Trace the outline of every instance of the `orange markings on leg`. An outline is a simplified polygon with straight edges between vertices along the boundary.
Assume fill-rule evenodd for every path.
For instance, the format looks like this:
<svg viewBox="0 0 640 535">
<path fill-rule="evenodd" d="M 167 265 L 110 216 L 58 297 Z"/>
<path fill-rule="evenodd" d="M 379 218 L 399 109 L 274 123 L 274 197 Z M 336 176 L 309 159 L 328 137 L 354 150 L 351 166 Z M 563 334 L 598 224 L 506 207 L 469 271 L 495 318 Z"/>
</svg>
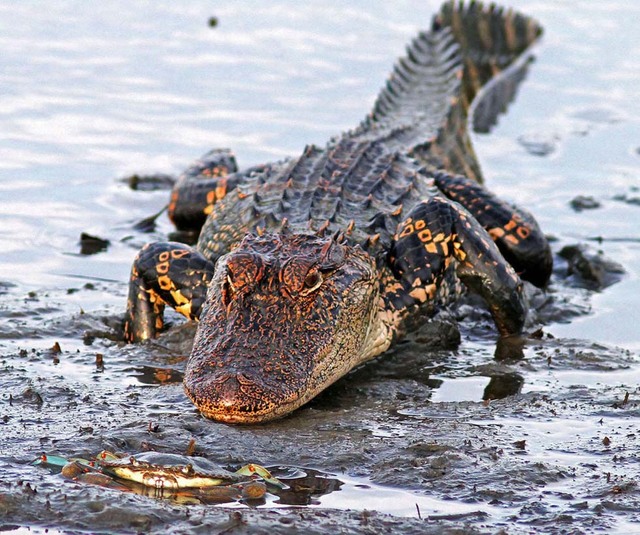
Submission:
<svg viewBox="0 0 640 535">
<path fill-rule="evenodd" d="M 414 233 L 415 229 L 413 225 L 413 224 L 408 223 L 398 237 L 402 238 L 409 235 Z"/>
<path fill-rule="evenodd" d="M 427 228 L 418 233 L 418 237 L 423 243 L 428 242 L 432 240 L 432 235 L 431 230 Z"/>
<path fill-rule="evenodd" d="M 183 257 L 189 254 L 189 252 L 190 251 L 182 249 L 184 250 L 171 250 L 171 257 L 174 259 L 178 259 Z"/>
<path fill-rule="evenodd" d="M 488 230 L 489 235 L 495 240 L 500 238 L 504 236 L 505 235 L 505 231 L 501 228 L 500 227 L 496 227 Z"/>
<path fill-rule="evenodd" d="M 165 275 L 160 275 L 157 279 L 158 284 L 161 289 L 167 291 L 171 289 L 172 287 L 172 282 L 169 276 Z"/>
<path fill-rule="evenodd" d="M 226 179 L 222 179 L 217 185 L 215 190 L 215 194 L 216 200 L 220 200 L 226 195 L 227 191 L 227 181 Z"/>
<path fill-rule="evenodd" d="M 504 239 L 512 244 L 516 245 L 520 242 L 518 240 L 515 236 L 511 235 L 506 235 Z"/>
</svg>

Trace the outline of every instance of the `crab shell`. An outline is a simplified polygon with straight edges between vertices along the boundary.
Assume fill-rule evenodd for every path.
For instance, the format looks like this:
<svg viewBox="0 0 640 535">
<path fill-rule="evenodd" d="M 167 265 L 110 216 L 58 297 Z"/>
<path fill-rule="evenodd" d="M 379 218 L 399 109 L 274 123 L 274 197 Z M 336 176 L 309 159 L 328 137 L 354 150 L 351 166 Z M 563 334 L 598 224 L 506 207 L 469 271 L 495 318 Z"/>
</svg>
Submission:
<svg viewBox="0 0 640 535">
<path fill-rule="evenodd" d="M 230 472 L 205 458 L 199 457 L 188 457 L 180 455 L 154 452 L 147 452 L 123 458 L 119 458 L 108 452 L 102 452 L 97 458 L 100 466 L 104 472 L 120 479 L 131 481 L 150 487 L 167 489 L 206 488 L 233 484 L 245 481 L 252 481 L 249 477 Z"/>
</svg>

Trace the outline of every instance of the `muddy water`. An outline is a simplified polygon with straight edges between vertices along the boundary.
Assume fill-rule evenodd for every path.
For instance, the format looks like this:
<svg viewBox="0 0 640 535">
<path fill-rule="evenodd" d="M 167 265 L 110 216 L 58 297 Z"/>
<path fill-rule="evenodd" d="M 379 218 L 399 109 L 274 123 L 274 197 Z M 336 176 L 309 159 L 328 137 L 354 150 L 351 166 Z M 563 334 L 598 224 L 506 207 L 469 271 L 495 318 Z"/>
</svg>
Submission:
<svg viewBox="0 0 640 535">
<path fill-rule="evenodd" d="M 135 172 L 174 173 L 211 147 L 232 147 L 243 166 L 298 153 L 307 142 L 319 143 L 362 119 L 395 58 L 418 28 L 426 26 L 437 1 L 384 3 L 294 2 L 183 2 L 171 7 L 117 2 L 101 8 L 82 2 L 0 4 L 0 229 L 0 527 L 18 532 L 19 526 L 62 531 L 293 532 L 404 530 L 417 533 L 450 531 L 640 532 L 639 456 L 640 311 L 640 98 L 640 41 L 636 27 L 640 8 L 615 0 L 580 4 L 547 0 L 511 4 L 540 18 L 547 32 L 516 100 L 489 133 L 473 136 L 490 187 L 534 212 L 559 253 L 567 245 L 582 244 L 625 267 L 622 277 L 606 265 L 604 289 L 569 271 L 561 256 L 548 295 L 531 294 L 536 311 L 529 332 L 542 325 L 543 332 L 526 340 L 521 361 L 496 359 L 495 337 L 486 313 L 472 299 L 454 312 L 463 342 L 453 350 L 432 343 L 436 332 L 445 342 L 453 319 L 444 316 L 390 354 L 352 373 L 292 417 L 267 425 L 241 429 L 202 420 L 184 396 L 179 380 L 193 330 L 175 318 L 174 327 L 154 344 L 125 348 L 116 341 L 131 260 L 139 246 L 171 231 L 165 218 L 150 235 L 135 230 L 133 224 L 166 204 L 167 191 L 133 191 L 120 178 Z M 184 452 L 194 438 L 197 453 L 231 468 L 255 461 L 292 475 L 290 492 L 269 494 L 261 506 L 188 505 L 74 483 L 29 464 L 41 452 L 88 457 L 102 450 Z M 106 251 L 84 256 L 78 242 L 82 231 L 110 241 Z"/>
</svg>

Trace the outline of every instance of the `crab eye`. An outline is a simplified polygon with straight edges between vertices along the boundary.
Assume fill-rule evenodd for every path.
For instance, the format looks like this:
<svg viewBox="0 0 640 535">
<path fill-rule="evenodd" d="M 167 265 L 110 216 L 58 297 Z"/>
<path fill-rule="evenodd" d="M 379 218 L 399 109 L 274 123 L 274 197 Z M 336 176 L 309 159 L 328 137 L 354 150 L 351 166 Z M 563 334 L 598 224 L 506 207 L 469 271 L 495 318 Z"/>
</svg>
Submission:
<svg viewBox="0 0 640 535">
<path fill-rule="evenodd" d="M 318 288 L 322 284 L 323 280 L 322 274 L 316 270 L 311 270 L 306 276 L 304 282 L 304 292 L 308 293 Z"/>
<path fill-rule="evenodd" d="M 182 472 L 186 475 L 189 475 L 193 473 L 194 471 L 192 464 L 189 463 L 182 468 Z"/>
</svg>

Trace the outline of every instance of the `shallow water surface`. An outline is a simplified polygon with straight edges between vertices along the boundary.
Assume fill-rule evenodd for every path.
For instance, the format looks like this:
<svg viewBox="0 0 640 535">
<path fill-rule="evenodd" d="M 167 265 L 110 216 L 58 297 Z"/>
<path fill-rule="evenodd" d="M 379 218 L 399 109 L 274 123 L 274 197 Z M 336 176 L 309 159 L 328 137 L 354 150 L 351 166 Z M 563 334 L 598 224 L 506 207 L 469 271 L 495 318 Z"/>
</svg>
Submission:
<svg viewBox="0 0 640 535">
<path fill-rule="evenodd" d="M 546 32 L 518 94 L 491 132 L 472 136 L 490 189 L 534 212 L 558 254 L 565 245 L 582 244 L 625 268 L 615 284 L 596 290 L 568 271 L 560 256 L 548 295 L 532 295 L 537 312 L 530 331 L 542 325 L 540 335 L 526 340 L 522 360 L 499 360 L 491 324 L 473 300 L 456 311 L 463 341 L 456 350 L 431 347 L 428 331 L 348 376 L 289 418 L 262 426 L 232 427 L 203 420 L 183 394 L 180 379 L 193 329 L 173 316 L 174 327 L 155 343 L 124 347 L 116 341 L 132 258 L 143 243 L 164 238 L 172 227 L 164 216 L 151 234 L 135 230 L 134 223 L 160 210 L 168 200 L 167 190 L 133 191 L 122 178 L 133 173 L 176 173 L 212 147 L 231 147 L 243 167 L 299 153 L 308 142 L 320 144 L 363 119 L 396 58 L 418 29 L 425 28 L 440 4 L 434 0 L 380 3 L 321 0 L 310 5 L 298 2 L 179 2 L 168 5 L 114 1 L 99 7 L 87 2 L 0 3 L 0 337 L 0 530 L 151 531 L 264 530 L 272 533 L 383 530 L 438 533 L 446 530 L 527 532 L 640 532 L 639 460 L 640 306 L 640 36 L 636 29 L 640 6 L 619 0 L 580 3 L 545 0 L 508 2 L 541 20 Z M 132 453 L 149 449 L 182 454 L 194 438 L 197 453 L 231 468 L 251 462 L 317 473 L 316 483 L 338 481 L 294 508 L 273 495 L 260 507 L 185 505 L 69 482 L 29 464 L 41 452 L 90 457 L 105 449 Z M 79 242 L 82 231 L 110 241 L 106 251 L 83 256 Z"/>
</svg>

